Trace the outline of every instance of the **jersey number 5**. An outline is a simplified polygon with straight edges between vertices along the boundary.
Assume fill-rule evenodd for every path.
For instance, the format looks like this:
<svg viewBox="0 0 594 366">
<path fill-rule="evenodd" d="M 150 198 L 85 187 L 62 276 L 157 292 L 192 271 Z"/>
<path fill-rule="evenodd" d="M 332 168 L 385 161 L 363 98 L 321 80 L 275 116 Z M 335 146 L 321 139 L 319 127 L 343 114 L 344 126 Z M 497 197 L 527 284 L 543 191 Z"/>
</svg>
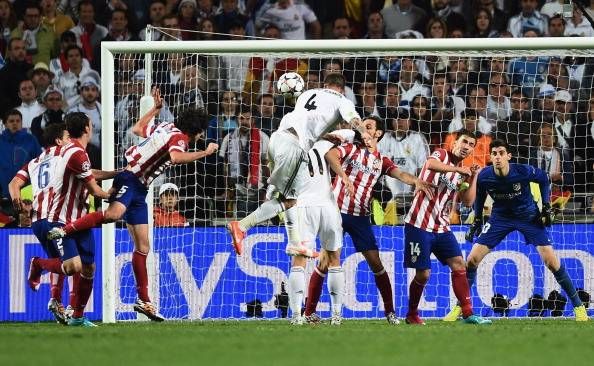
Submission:
<svg viewBox="0 0 594 366">
<path fill-rule="evenodd" d="M 317 109 L 314 98 L 316 97 L 316 94 L 313 94 L 307 101 L 304 107 L 307 111 L 309 111 Z"/>
</svg>

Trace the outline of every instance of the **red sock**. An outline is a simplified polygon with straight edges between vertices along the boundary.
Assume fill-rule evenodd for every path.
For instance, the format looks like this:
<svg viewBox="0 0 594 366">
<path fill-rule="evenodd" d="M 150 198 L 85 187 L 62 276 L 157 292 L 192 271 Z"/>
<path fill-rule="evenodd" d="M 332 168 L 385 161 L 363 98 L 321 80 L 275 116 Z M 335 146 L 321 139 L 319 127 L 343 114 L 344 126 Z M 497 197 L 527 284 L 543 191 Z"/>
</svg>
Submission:
<svg viewBox="0 0 594 366">
<path fill-rule="evenodd" d="M 74 311 L 73 318 L 79 318 L 83 316 L 85 307 L 91 294 L 93 287 L 93 278 L 87 278 L 81 275 L 80 274 L 80 278 L 78 282 L 78 288 L 74 291 L 76 291 L 76 303 L 74 307 Z"/>
<path fill-rule="evenodd" d="M 322 272 L 316 267 L 313 272 L 310 278 L 308 289 L 308 293 L 306 303 L 304 315 L 308 316 L 312 314 L 316 311 L 317 304 L 321 295 L 324 279 L 327 274 Z"/>
<path fill-rule="evenodd" d="M 470 291 L 466 274 L 466 270 L 457 270 L 452 272 L 451 276 L 452 282 L 452 287 L 462 309 L 462 313 L 464 318 L 465 318 L 473 314 L 473 313 L 470 295 Z"/>
<path fill-rule="evenodd" d="M 69 298 L 69 304 L 73 309 L 76 305 L 77 298 L 76 296 L 76 292 L 79 285 L 80 277 L 80 273 L 76 272 L 73 276 L 72 274 L 72 286 L 70 287 Z"/>
<path fill-rule="evenodd" d="M 426 282 L 420 282 L 414 277 L 410 284 L 409 289 L 409 300 L 408 311 L 407 316 L 412 315 L 418 315 L 418 307 Z"/>
<path fill-rule="evenodd" d="M 90 229 L 102 223 L 104 219 L 104 215 L 103 211 L 97 211 L 86 215 L 64 226 L 63 229 L 68 236 L 74 232 Z"/>
<path fill-rule="evenodd" d="M 150 299 L 148 295 L 148 277 L 146 265 L 147 254 L 142 253 L 138 251 L 134 251 L 132 258 L 132 265 L 136 282 L 137 287 L 137 291 L 139 299 L 145 302 L 150 302 Z"/>
<path fill-rule="evenodd" d="M 62 301 L 62 294 L 63 286 L 65 275 L 61 274 L 58 274 L 50 273 L 50 275 L 51 291 L 50 289 L 51 298 L 55 299 L 61 303 Z"/>
<path fill-rule="evenodd" d="M 392 287 L 391 284 L 390 279 L 387 273 L 384 268 L 380 273 L 376 274 L 374 273 L 375 280 L 377 288 L 380 292 L 384 305 L 386 315 L 390 313 L 394 312 Z"/>
<path fill-rule="evenodd" d="M 49 272 L 57 274 L 63 274 L 62 263 L 60 259 L 58 258 L 38 258 L 36 261 L 41 268 Z"/>
</svg>

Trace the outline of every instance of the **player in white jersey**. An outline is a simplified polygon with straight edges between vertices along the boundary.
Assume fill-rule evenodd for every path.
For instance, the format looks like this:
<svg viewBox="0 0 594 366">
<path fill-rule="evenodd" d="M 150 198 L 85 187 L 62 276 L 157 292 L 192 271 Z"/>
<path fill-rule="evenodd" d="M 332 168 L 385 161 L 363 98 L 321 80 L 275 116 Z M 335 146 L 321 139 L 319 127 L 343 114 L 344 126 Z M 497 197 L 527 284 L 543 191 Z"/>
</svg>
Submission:
<svg viewBox="0 0 594 366">
<path fill-rule="evenodd" d="M 171 164 L 179 164 L 192 162 L 216 152 L 218 148 L 218 144 L 210 144 L 205 151 L 187 152 L 189 140 L 197 139 L 207 128 L 207 114 L 202 110 L 188 109 L 181 112 L 175 122 L 166 122 L 156 125 L 153 120 L 160 112 L 163 105 L 159 91 L 156 87 L 153 91 L 154 107 L 139 119 L 132 129 L 133 133 L 146 139 L 139 144 L 131 147 L 125 153 L 129 165 L 115 177 L 109 206 L 105 212 L 99 211 L 85 216 L 61 228 L 54 228 L 49 234 L 48 238 L 60 238 L 95 226 L 99 224 L 112 222 L 124 218 L 134 242 L 134 251 L 132 257 L 132 265 L 136 281 L 138 298 L 134 306 L 134 310 L 145 315 L 155 322 L 164 320 L 150 300 L 148 293 L 148 275 L 146 265 L 146 258 L 150 249 L 148 230 L 148 210 L 146 199 L 149 184 Z"/>
<path fill-rule="evenodd" d="M 86 201 L 89 192 L 100 198 L 108 198 L 109 194 L 101 190 L 94 178 L 90 168 L 90 161 L 84 149 L 92 137 L 92 125 L 88 117 L 82 113 L 73 113 L 66 116 L 66 125 L 61 124 L 48 126 L 44 133 L 47 145 L 54 145 L 45 149 L 41 155 L 24 166 L 10 184 L 10 190 L 16 207 L 20 206 L 20 188 L 30 180 L 34 197 L 34 214 L 32 228 L 49 258 L 32 257 L 28 279 L 30 287 L 35 291 L 39 289 L 40 277 L 44 270 L 60 275 L 74 275 L 75 291 L 76 295 L 73 300 L 74 313 L 72 319 L 67 320 L 69 325 L 86 326 L 95 326 L 83 316 L 84 308 L 91 293 L 94 273 L 94 252 L 95 246 L 91 231 L 82 232 L 72 238 L 53 240 L 48 240 L 46 236 L 50 229 L 76 219 L 86 213 L 87 207 Z M 59 322 L 66 323 L 63 307 L 50 301 L 48 307 Z M 113 173 L 97 172 L 104 178 L 113 177 Z M 69 140 L 68 133 L 74 138 Z M 69 131 L 64 132 L 67 126 Z"/>
<path fill-rule="evenodd" d="M 238 255 L 242 255 L 242 243 L 247 231 L 252 227 L 277 215 L 285 210 L 285 223 L 288 233 L 289 245 L 286 252 L 290 255 L 313 255 L 312 251 L 302 244 L 299 235 L 297 225 L 297 211 L 291 208 L 295 205 L 298 194 L 295 187 L 299 185 L 296 181 L 297 174 L 301 164 L 308 161 L 307 153 L 316 141 L 335 127 L 343 119 L 360 132 L 362 136 L 368 136 L 366 132 L 352 102 L 344 97 L 345 78 L 340 74 L 334 73 L 326 76 L 324 83 L 324 89 L 314 89 L 306 91 L 297 99 L 294 111 L 284 116 L 278 130 L 271 136 L 269 148 L 269 160 L 273 166 L 268 182 L 279 193 L 279 197 L 265 202 L 255 211 L 240 221 L 231 221 L 227 227 L 231 234 L 235 250 Z"/>
</svg>

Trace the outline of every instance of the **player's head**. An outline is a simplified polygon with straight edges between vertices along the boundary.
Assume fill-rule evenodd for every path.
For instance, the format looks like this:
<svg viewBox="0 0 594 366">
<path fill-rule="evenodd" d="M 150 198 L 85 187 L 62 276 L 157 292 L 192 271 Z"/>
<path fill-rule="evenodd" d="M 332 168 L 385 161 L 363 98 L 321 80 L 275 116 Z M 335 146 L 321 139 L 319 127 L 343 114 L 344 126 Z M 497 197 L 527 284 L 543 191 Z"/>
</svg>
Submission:
<svg viewBox="0 0 594 366">
<path fill-rule="evenodd" d="M 190 140 L 194 140 L 205 132 L 208 126 L 208 116 L 204 109 L 189 108 L 184 110 L 179 113 L 177 119 L 174 121 L 174 125 L 184 134 L 189 137 Z"/>
<path fill-rule="evenodd" d="M 43 132 L 43 141 L 44 147 L 60 146 L 64 145 L 70 141 L 70 136 L 65 123 L 57 123 L 46 126 Z"/>
<path fill-rule="evenodd" d="M 463 159 L 472 154 L 474 150 L 476 143 L 477 139 L 475 133 L 465 129 L 462 129 L 457 132 L 457 137 L 452 148 L 452 152 L 457 158 Z"/>
<path fill-rule="evenodd" d="M 507 168 L 512 157 L 510 145 L 505 141 L 500 139 L 496 139 L 491 142 L 489 146 L 491 162 L 493 163 L 494 168 L 499 170 Z"/>
<path fill-rule="evenodd" d="M 69 134 L 71 138 L 76 139 L 80 139 L 85 137 L 90 140 L 92 133 L 92 124 L 90 118 L 85 113 L 81 112 L 71 112 L 66 115 L 64 119 L 65 124 Z"/>
<path fill-rule="evenodd" d="M 367 133 L 371 136 L 371 141 L 363 141 L 367 148 L 376 149 L 378 141 L 380 141 L 384 134 L 384 122 L 378 117 L 373 115 L 363 118 L 363 124 Z"/>
<path fill-rule="evenodd" d="M 326 88 L 334 90 L 339 92 L 343 95 L 345 90 L 346 81 L 343 75 L 339 73 L 329 73 L 324 79 L 324 88 Z"/>
</svg>

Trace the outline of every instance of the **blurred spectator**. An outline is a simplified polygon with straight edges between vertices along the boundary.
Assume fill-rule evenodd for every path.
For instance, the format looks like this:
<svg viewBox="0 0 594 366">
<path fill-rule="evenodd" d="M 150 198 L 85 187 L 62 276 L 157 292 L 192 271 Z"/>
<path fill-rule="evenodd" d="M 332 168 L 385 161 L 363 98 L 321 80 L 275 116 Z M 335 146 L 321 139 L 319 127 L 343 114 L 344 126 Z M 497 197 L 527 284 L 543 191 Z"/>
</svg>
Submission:
<svg viewBox="0 0 594 366">
<path fill-rule="evenodd" d="M 257 208 L 261 197 L 264 193 L 264 184 L 269 175 L 268 166 L 268 154 L 269 138 L 265 133 L 254 127 L 254 121 L 250 109 L 244 106 L 239 114 L 239 127 L 225 136 L 218 155 L 226 162 L 226 176 L 228 180 L 227 189 L 227 197 L 235 198 L 236 217 L 243 217 Z"/>
<path fill-rule="evenodd" d="M 586 12 L 590 15 L 590 17 L 594 18 L 594 0 L 590 0 L 589 3 L 590 5 L 586 7 L 585 8 Z"/>
<path fill-rule="evenodd" d="M 577 121 L 574 153 L 576 189 L 583 191 L 590 192 L 594 191 L 594 101 L 594 95 L 590 95 L 586 102 L 581 105 L 581 110 L 578 116 Z"/>
<path fill-rule="evenodd" d="M 178 13 L 179 25 L 181 30 L 182 40 L 196 40 L 197 33 L 196 32 L 198 24 L 197 19 L 197 5 L 195 0 L 180 0 L 178 7 Z"/>
<path fill-rule="evenodd" d="M 411 129 L 411 122 L 409 113 L 406 109 L 400 108 L 398 115 L 387 120 L 391 125 L 390 127 L 378 144 L 378 151 L 389 158 L 402 170 L 415 176 L 418 175 L 429 155 L 430 150 L 427 141 L 423 135 Z M 386 177 L 385 184 L 390 190 L 394 197 L 400 194 L 413 193 L 413 187 L 394 178 Z"/>
<path fill-rule="evenodd" d="M 385 32 L 389 37 L 394 38 L 395 34 L 402 31 L 418 28 L 419 22 L 426 18 L 426 12 L 422 9 L 412 3 L 412 0 L 396 0 L 392 6 L 384 8 L 381 12 L 385 26 Z"/>
<path fill-rule="evenodd" d="M 401 100 L 401 94 L 400 89 L 398 85 L 394 83 L 389 83 L 385 89 L 385 94 L 383 97 L 379 107 L 377 108 L 380 117 L 384 120 L 395 117 L 397 115 Z"/>
<path fill-rule="evenodd" d="M 584 17 L 580 9 L 574 5 L 572 18 L 567 22 L 565 32 L 565 36 L 572 36 L 577 35 L 583 37 L 594 37 L 594 30 L 592 26 L 588 20 Z"/>
<path fill-rule="evenodd" d="M 511 84 L 520 87 L 527 96 L 532 97 L 534 94 L 534 89 L 545 81 L 544 75 L 549 63 L 549 57 L 531 56 L 523 56 L 510 60 L 506 71 Z"/>
<path fill-rule="evenodd" d="M 497 121 L 500 120 L 509 118 L 511 111 L 511 105 L 508 96 L 509 86 L 505 77 L 505 74 L 492 71 L 489 83 L 489 92 L 487 98 L 487 117 L 488 121 L 492 126 L 496 126 Z"/>
<path fill-rule="evenodd" d="M 467 108 L 475 111 L 479 119 L 484 118 L 486 123 L 487 113 L 487 94 L 486 87 L 480 84 L 476 84 L 470 86 L 468 90 L 468 94 L 466 100 Z M 481 129 L 479 122 L 479 130 Z"/>
<path fill-rule="evenodd" d="M 538 93 L 535 107 L 532 113 L 532 121 L 539 123 L 546 122 L 553 123 L 553 121 L 555 106 L 554 97 L 556 92 L 555 87 L 549 84 L 543 84 L 540 88 Z"/>
<path fill-rule="evenodd" d="M 547 16 L 548 18 L 552 18 L 554 16 L 559 14 L 563 15 L 563 5 L 565 2 L 565 0 L 548 0 L 540 9 L 540 13 Z"/>
<path fill-rule="evenodd" d="M 25 163 L 34 158 L 41 153 L 41 148 L 35 137 L 24 129 L 22 125 L 22 115 L 18 110 L 12 109 L 4 115 L 3 122 L 5 129 L 0 135 L 0 156 L 3 156 L 0 160 L 0 195 L 4 197 L 9 197 L 8 185 L 17 172 Z"/>
<path fill-rule="evenodd" d="M 221 0 L 221 6 L 214 18 L 216 24 L 216 28 L 222 33 L 230 33 L 231 25 L 238 23 L 243 24 L 247 35 L 253 36 L 255 33 L 253 28 L 253 24 L 248 17 L 241 13 L 238 4 L 238 0 Z"/>
<path fill-rule="evenodd" d="M 95 22 L 95 8 L 93 2 L 88 0 L 84 0 L 79 3 L 77 7 L 79 14 L 79 20 L 78 25 L 69 30 L 74 33 L 77 38 L 77 43 L 84 51 L 81 56 L 85 56 L 91 63 L 94 57 L 93 50 L 105 37 L 108 33 L 107 28 Z"/>
<path fill-rule="evenodd" d="M 22 38 L 25 42 L 25 47 L 27 54 L 27 61 L 33 64 L 39 62 L 49 63 L 51 58 L 57 53 L 56 40 L 56 35 L 52 30 L 41 23 L 41 11 L 38 5 L 30 2 L 25 8 L 23 28 L 18 27 L 13 30 L 11 34 L 11 38 Z"/>
<path fill-rule="evenodd" d="M 379 60 L 379 63 L 377 69 L 377 79 L 383 83 L 398 82 L 400 75 L 399 75 L 401 67 L 401 60 L 394 56 L 387 55 Z"/>
<path fill-rule="evenodd" d="M 441 120 L 433 120 L 431 114 L 430 101 L 428 97 L 423 95 L 416 95 L 413 99 L 410 105 L 410 109 L 411 129 L 415 130 L 422 134 L 430 146 L 431 150 L 442 145 L 442 136 L 445 134 L 446 128 Z M 403 113 L 402 108 L 399 111 L 399 115 Z"/>
<path fill-rule="evenodd" d="M 555 14 L 555 15 L 549 18 L 548 25 L 548 33 L 550 37 L 564 37 L 565 35 L 566 26 L 566 22 L 562 15 L 560 14 Z"/>
<path fill-rule="evenodd" d="M 448 76 L 448 80 L 451 90 L 452 94 L 461 97 L 465 97 L 468 93 L 467 89 L 469 84 L 475 84 L 475 81 L 470 81 L 469 62 L 469 58 L 455 57 L 450 59 L 451 60 L 447 69 Z"/>
<path fill-rule="evenodd" d="M 280 123 L 280 119 L 276 115 L 276 107 L 273 95 L 268 93 L 260 95 L 257 99 L 256 104 L 256 111 L 255 115 L 257 128 L 258 128 L 269 136 L 275 131 L 277 130 Z"/>
<path fill-rule="evenodd" d="M 320 81 L 320 77 L 318 72 L 317 71 L 309 70 L 306 74 L 304 78 L 305 85 L 305 89 L 307 90 L 311 89 L 322 88 L 322 84 Z"/>
<path fill-rule="evenodd" d="M 42 102 L 43 96 L 48 88 L 52 83 L 54 79 L 54 74 L 50 71 L 46 63 L 38 62 L 40 63 L 35 64 L 34 69 L 30 70 L 27 76 L 31 79 L 35 87 L 37 94 L 36 99 L 37 97 L 38 102 Z"/>
<path fill-rule="evenodd" d="M 60 77 L 66 72 L 69 71 L 69 65 L 66 56 L 65 52 L 68 47 L 73 45 L 77 45 L 76 38 L 75 34 L 70 31 L 67 31 L 61 34 L 60 41 L 60 54 L 55 58 L 51 59 L 49 66 L 50 70 L 54 75 L 54 82 L 57 82 Z M 83 69 L 90 69 L 91 67 L 89 62 L 86 58 L 82 58 L 82 64 Z"/>
<path fill-rule="evenodd" d="M 490 154 L 489 145 L 493 139 L 490 136 L 482 133 L 478 130 L 478 119 L 476 113 L 471 110 L 466 110 L 461 117 L 463 124 L 463 128 L 476 134 L 477 138 L 475 147 L 473 153 L 462 161 L 462 166 L 470 167 L 475 164 L 485 167 L 490 161 Z M 451 150 L 457 138 L 457 132 L 447 134 L 443 147 L 445 150 Z"/>
<path fill-rule="evenodd" d="M 410 102 L 414 96 L 419 94 L 426 95 L 430 95 L 430 89 L 421 83 L 421 76 L 418 71 L 418 67 L 416 61 L 413 57 L 408 57 L 406 56 L 401 58 L 401 65 L 399 73 L 399 79 L 398 83 L 401 94 L 401 104 L 410 103 Z"/>
<path fill-rule="evenodd" d="M 359 87 L 357 97 L 358 101 L 356 109 L 361 117 L 366 117 L 372 115 L 379 116 L 378 99 L 377 95 L 378 93 L 378 88 L 376 83 L 370 80 L 358 84 Z"/>
<path fill-rule="evenodd" d="M 163 27 L 162 20 L 166 14 L 166 4 L 165 0 L 151 0 L 149 8 L 149 12 L 150 24 L 154 27 Z M 163 39 L 163 33 L 158 31 L 152 31 L 152 41 L 158 41 Z M 146 39 L 146 27 L 139 31 L 138 35 L 139 39 L 145 41 Z"/>
<path fill-rule="evenodd" d="M 531 139 L 535 132 L 532 127 L 529 98 L 519 88 L 512 92 L 510 99 L 511 109 L 511 114 L 508 119 L 498 121 L 494 135 L 496 139 L 501 139 L 507 142 L 513 149 L 512 154 L 517 157 L 522 156 L 527 156 L 528 150 L 532 143 Z"/>
<path fill-rule="evenodd" d="M 515 10 L 513 9 L 505 9 L 505 12 L 503 9 L 496 6 L 497 2 L 496 0 L 479 0 L 475 2 L 472 2 L 476 4 L 474 11 L 476 13 L 478 9 L 482 8 L 486 9 L 489 13 L 492 20 L 492 28 L 499 33 L 506 31 L 509 17 L 507 12 Z"/>
<path fill-rule="evenodd" d="M 309 34 L 311 39 L 320 39 L 322 28 L 314 12 L 306 4 L 295 4 L 290 0 L 278 0 L 274 6 L 264 11 L 260 18 L 256 19 L 256 26 L 261 29 L 267 24 L 275 24 L 281 31 L 281 38 L 286 39 L 302 40 L 306 39 L 306 31 L 305 26 L 308 25 Z"/>
<path fill-rule="evenodd" d="M 41 9 L 42 15 L 41 21 L 44 26 L 53 31 L 53 32 L 58 39 L 63 32 L 67 31 L 75 26 L 75 24 L 70 16 L 61 13 L 57 11 L 57 0 L 40 0 L 39 3 Z"/>
<path fill-rule="evenodd" d="M 43 100 L 45 111 L 33 119 L 31 123 L 31 133 L 34 135 L 41 146 L 45 145 L 43 138 L 43 130 L 49 125 L 63 122 L 64 113 L 62 109 L 63 99 L 62 91 L 52 86 L 46 90 L 43 96 Z M 94 130 L 94 136 L 96 133 Z"/>
<path fill-rule="evenodd" d="M 22 207 L 21 211 L 18 212 L 17 226 L 21 228 L 30 227 L 32 223 L 33 209 L 32 201 L 29 199 L 23 199 L 21 208 Z"/>
<path fill-rule="evenodd" d="M 111 14 L 109 26 L 109 33 L 101 41 L 136 41 L 140 39 L 132 32 L 128 28 L 129 21 L 127 11 L 120 9 L 115 9 Z M 98 72 L 101 72 L 101 48 L 99 42 L 95 47 L 93 51 L 94 56 L 92 64 L 92 68 Z M 154 32 L 158 34 L 158 31 Z"/>
<path fill-rule="evenodd" d="M 426 29 L 424 34 L 425 38 L 446 38 L 447 34 L 447 25 L 442 19 L 438 17 L 434 17 L 427 21 Z"/>
<path fill-rule="evenodd" d="M 445 29 L 460 29 L 464 31 L 466 30 L 466 23 L 463 15 L 453 10 L 450 4 L 451 0 L 432 0 L 432 7 L 433 17 L 436 17 L 442 20 L 446 25 Z M 432 38 L 438 38 L 437 36 Z"/>
<path fill-rule="evenodd" d="M 552 191 L 561 191 L 567 189 L 571 189 L 574 182 L 573 173 L 573 163 L 570 155 L 567 150 L 560 149 L 555 146 L 556 137 L 552 125 L 548 123 L 544 123 L 537 131 L 535 138 L 536 142 L 535 147 L 530 148 L 526 161 L 527 164 L 540 168 L 549 175 L 552 187 Z M 521 158 L 520 161 L 525 160 Z"/>
<path fill-rule="evenodd" d="M 433 120 L 442 121 L 442 125 L 449 126 L 450 121 L 455 118 L 459 118 L 466 107 L 465 101 L 459 97 L 451 94 L 451 90 L 446 73 L 438 72 L 433 77 L 432 83 L 431 104 L 432 118 Z"/>
<path fill-rule="evenodd" d="M 79 90 L 82 80 L 87 76 L 92 76 L 99 82 L 100 78 L 98 73 L 96 71 L 92 70 L 83 63 L 83 51 L 78 45 L 72 45 L 66 49 L 65 54 L 68 65 L 68 71 L 62 74 L 57 80 L 55 85 L 60 88 L 64 96 L 68 108 L 69 108 L 77 104 L 80 100 Z"/>
<path fill-rule="evenodd" d="M 385 29 L 383 17 L 380 12 L 373 12 L 369 14 L 367 21 L 367 34 L 363 37 L 369 39 L 381 39 L 390 38 L 385 34 Z"/>
<path fill-rule="evenodd" d="M 494 29 L 494 23 L 493 18 L 489 10 L 485 8 L 479 8 L 476 12 L 473 19 L 473 30 L 471 30 L 471 36 L 478 38 L 494 38 L 499 36 L 499 33 L 497 29 Z"/>
<path fill-rule="evenodd" d="M 18 95 L 22 103 L 16 108 L 21 114 L 22 128 L 23 128 L 29 131 L 31 127 L 32 120 L 37 116 L 44 112 L 45 107 L 37 101 L 37 95 L 35 87 L 32 81 L 28 79 L 21 81 L 19 87 L 19 91 Z"/>
<path fill-rule="evenodd" d="M 332 30 L 333 34 L 333 38 L 338 39 L 349 39 L 351 34 L 351 27 L 349 19 L 344 17 L 337 17 L 333 22 L 333 26 Z"/>
<path fill-rule="evenodd" d="M 460 28 L 452 28 L 448 30 L 447 38 L 465 38 L 466 36 L 464 29 Z"/>
<path fill-rule="evenodd" d="M 540 35 L 545 35 L 547 31 L 547 17 L 543 15 L 537 10 L 538 6 L 538 0 L 520 0 L 521 8 L 521 12 L 518 14 L 510 18 L 507 29 L 513 36 L 517 38 L 522 37 L 527 30 L 534 30 Z"/>
<path fill-rule="evenodd" d="M 197 12 L 197 19 L 199 23 L 203 20 L 207 18 L 212 18 L 216 15 L 217 7 L 213 5 L 213 0 L 198 0 L 197 5 L 198 5 Z"/>
<path fill-rule="evenodd" d="M 12 3 L 8 0 L 0 0 L 0 55 L 4 55 L 9 41 L 11 38 L 11 33 L 13 29 L 17 28 L 18 24 L 16 14 L 13 8 Z"/>
<path fill-rule="evenodd" d="M 225 135 L 234 130 L 238 127 L 238 120 L 237 115 L 239 103 L 238 94 L 231 90 L 227 90 L 220 93 L 218 106 L 220 107 L 218 114 L 210 119 L 207 134 L 207 138 L 220 144 Z"/>
<path fill-rule="evenodd" d="M 163 25 L 163 28 L 168 28 L 163 30 L 163 36 L 160 40 L 167 41 L 171 41 L 182 40 L 182 36 L 181 31 L 180 24 L 179 20 L 177 16 L 173 14 L 169 14 L 164 16 L 162 21 Z M 199 24 L 195 30 L 200 30 L 204 31 L 203 26 Z M 198 33 L 197 35 L 197 39 L 204 39 L 202 34 Z M 209 31 L 212 32 L 212 30 Z"/>
<path fill-rule="evenodd" d="M 251 59 L 244 56 L 225 55 L 220 57 L 221 61 L 222 75 L 221 75 L 226 82 L 226 87 L 220 88 L 221 90 L 226 88 L 237 92 L 238 94 L 243 91 L 245 84 L 247 75 L 250 65 Z M 235 21 L 232 27 L 229 31 L 231 35 L 231 39 L 240 40 L 246 36 L 244 24 L 240 21 Z"/>
<path fill-rule="evenodd" d="M 546 71 L 544 77 L 544 83 L 552 85 L 556 89 L 569 89 L 570 83 L 568 72 L 566 66 L 559 57 L 551 57 L 548 63 Z"/>
<path fill-rule="evenodd" d="M 90 143 L 99 149 L 101 145 L 101 132 L 102 126 L 101 109 L 101 105 L 98 100 L 100 95 L 100 87 L 98 82 L 93 76 L 85 76 L 81 82 L 79 89 L 80 97 L 80 101 L 76 104 L 70 107 L 67 111 L 68 113 L 75 112 L 83 112 L 90 118 L 93 128 L 93 134 Z"/>
<path fill-rule="evenodd" d="M 198 68 L 193 57 L 185 60 L 185 64 L 182 64 L 178 81 L 174 83 L 173 88 L 175 97 L 170 105 L 174 108 L 175 114 L 181 109 L 189 107 L 200 108 L 204 108 L 204 100 L 199 85 L 198 72 Z"/>
<path fill-rule="evenodd" d="M 8 42 L 6 62 L 4 66 L 0 71 L 0 84 L 2 87 L 2 93 L 0 93 L 0 115 L 2 115 L 12 108 L 16 107 L 19 103 L 18 93 L 21 81 L 27 79 L 27 73 L 33 66 L 25 60 L 26 56 L 25 43 L 21 38 L 13 38 Z"/>
<path fill-rule="evenodd" d="M 556 146 L 563 150 L 565 152 L 566 149 L 570 154 L 573 154 L 575 134 L 575 124 L 573 110 L 572 95 L 566 90 L 558 90 L 555 94 L 554 98 L 555 108 L 553 127 L 554 127 L 555 133 Z"/>
<path fill-rule="evenodd" d="M 165 183 L 160 186 L 159 191 L 159 204 L 153 208 L 154 227 L 179 227 L 188 226 L 189 224 L 184 216 L 179 212 L 177 207 L 179 200 L 179 190 L 178 186 L 172 183 Z"/>
</svg>

